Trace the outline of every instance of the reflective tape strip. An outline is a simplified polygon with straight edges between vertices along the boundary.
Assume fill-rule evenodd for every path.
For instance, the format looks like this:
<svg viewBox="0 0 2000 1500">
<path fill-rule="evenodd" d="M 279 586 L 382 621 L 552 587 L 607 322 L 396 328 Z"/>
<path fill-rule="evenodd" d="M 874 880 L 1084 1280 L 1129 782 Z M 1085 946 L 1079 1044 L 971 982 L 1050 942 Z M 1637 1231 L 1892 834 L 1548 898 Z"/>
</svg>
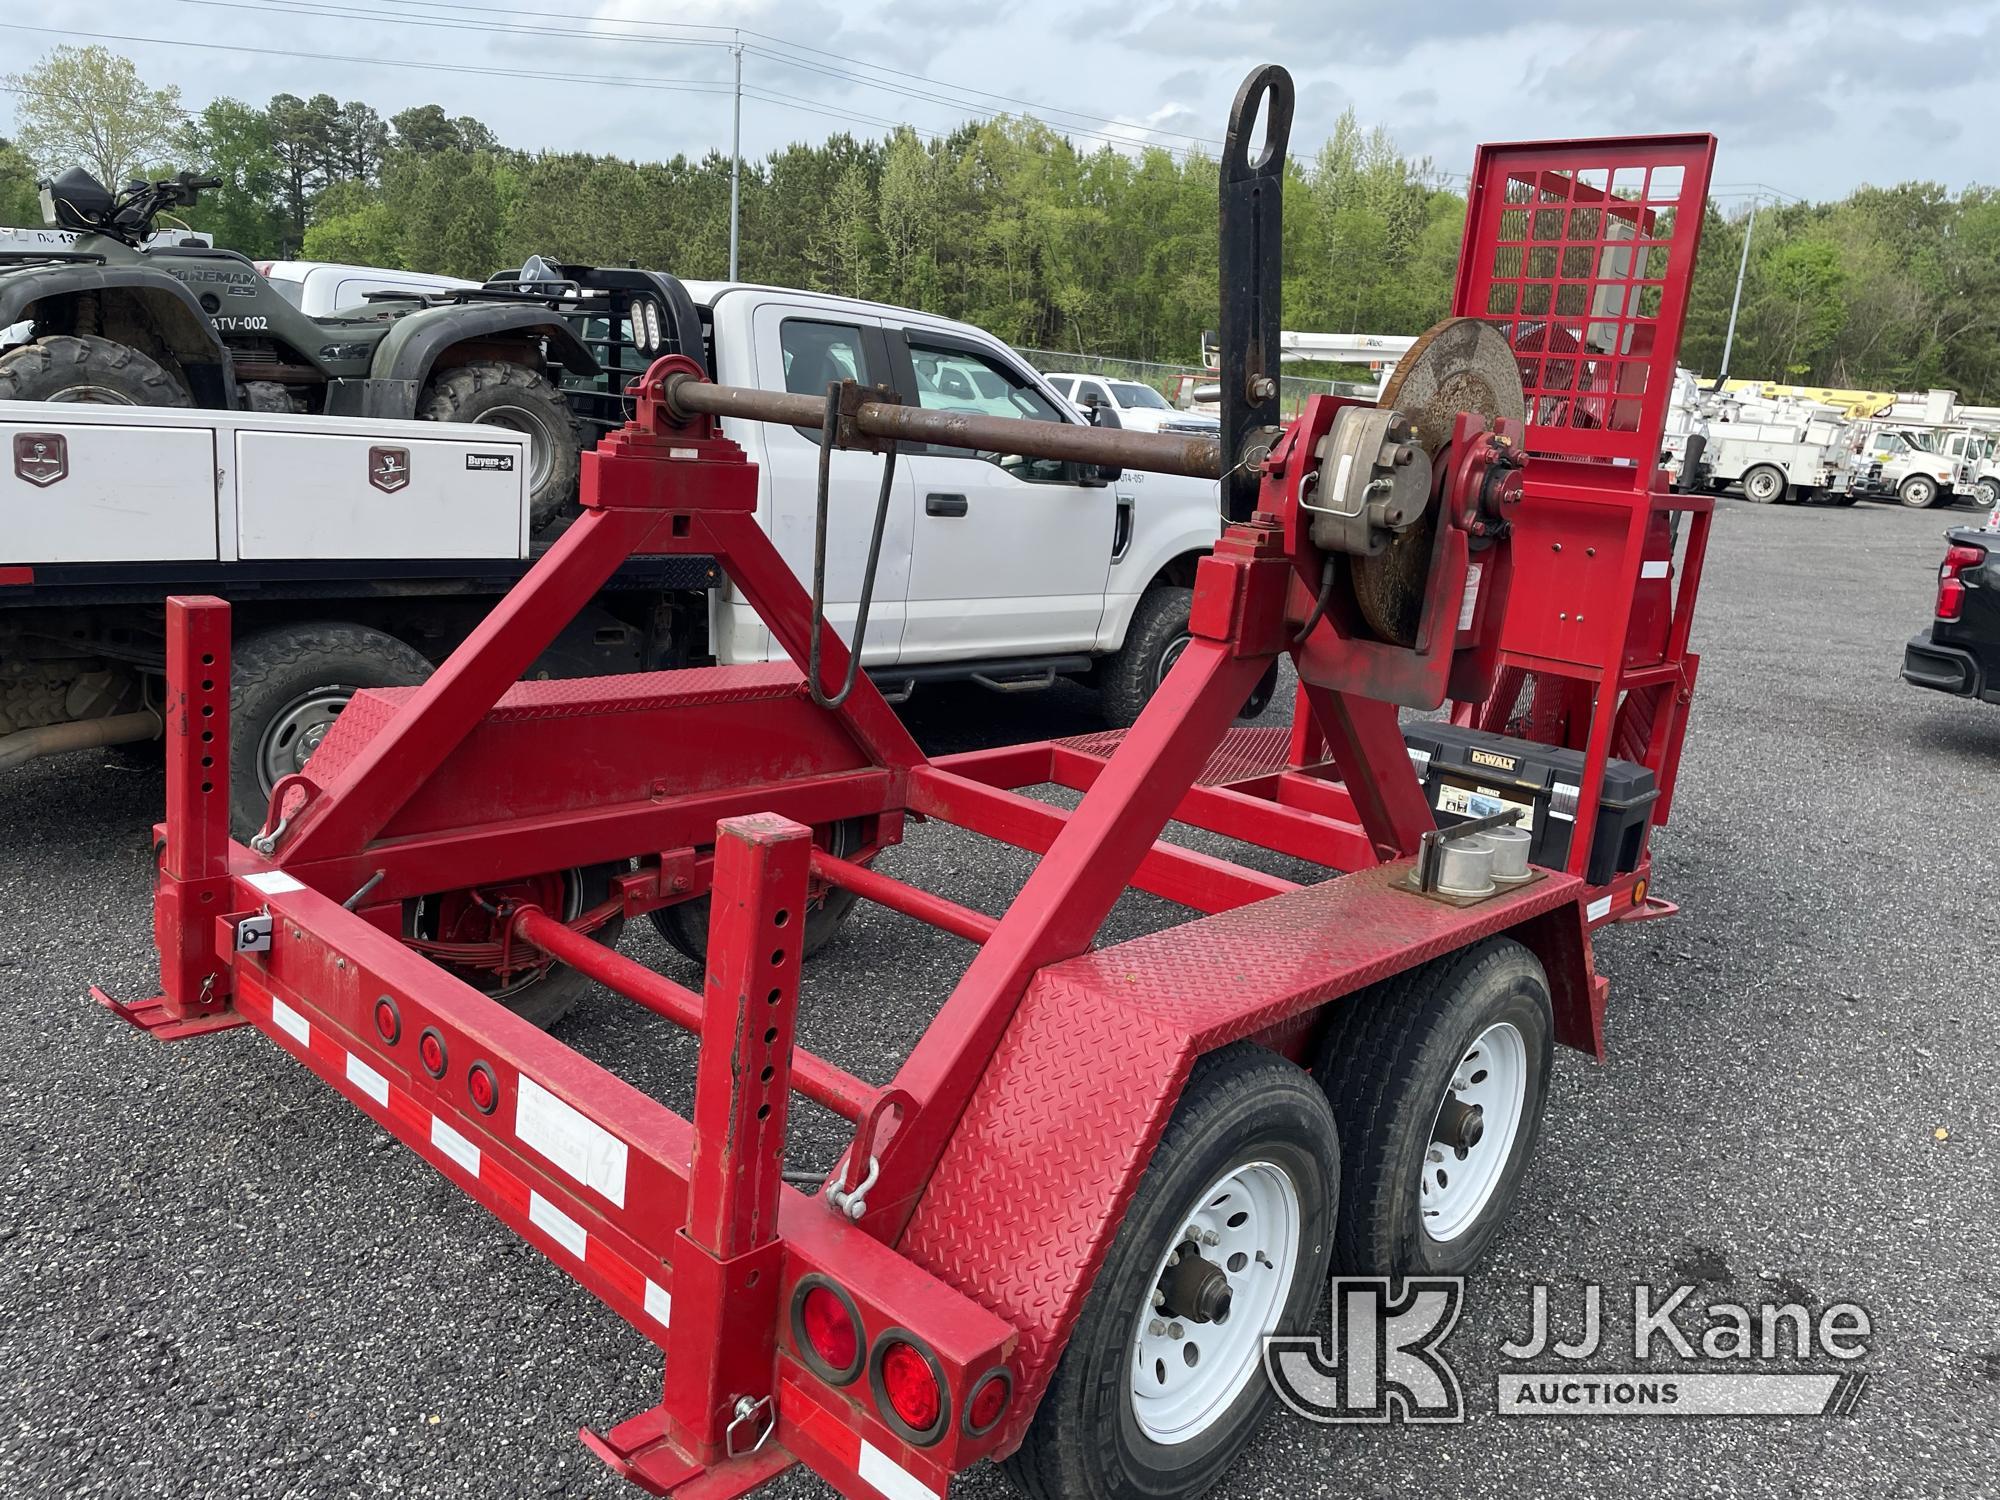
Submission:
<svg viewBox="0 0 2000 1500">
<path fill-rule="evenodd" d="M 1610 913 L 1612 905 L 1612 896 L 1606 895 L 1590 902 L 1587 907 L 1586 912 L 1589 921 L 1597 921 L 1607 917 Z"/>
<path fill-rule="evenodd" d="M 644 1311 L 663 1327 L 670 1326 L 671 1294 L 648 1278 L 644 1284 L 643 1303 Z"/>
<path fill-rule="evenodd" d="M 580 1260 L 585 1259 L 588 1245 L 588 1233 L 582 1226 L 538 1193 L 531 1190 L 528 1203 L 528 1220 Z"/>
<path fill-rule="evenodd" d="M 1653 579 L 1664 578 L 1668 576 L 1670 566 L 1668 562 L 1663 560 L 1645 561 L 1642 565 L 1641 579 Z"/>
<path fill-rule="evenodd" d="M 306 1018 L 281 1000 L 273 997 L 271 1003 L 272 1021 L 303 1047 L 311 1047 L 311 1027 Z"/>
<path fill-rule="evenodd" d="M 300 891 L 306 888 L 301 881 L 282 871 L 274 870 L 250 874 L 242 877 L 245 883 L 266 896 L 285 894 Z"/>
<path fill-rule="evenodd" d="M 431 1144 L 475 1179 L 480 1175 L 482 1154 L 478 1146 L 442 1119 L 434 1115 L 430 1119 L 429 1133 Z"/>
<path fill-rule="evenodd" d="M 389 1100 L 389 1087 L 387 1078 L 354 1054 L 348 1053 L 345 1062 L 345 1076 L 378 1104 L 387 1107 Z"/>
<path fill-rule="evenodd" d="M 863 1438 L 860 1443 L 857 1471 L 860 1477 L 889 1500 L 941 1500 L 940 1495 L 903 1467 L 894 1459 Z"/>
</svg>

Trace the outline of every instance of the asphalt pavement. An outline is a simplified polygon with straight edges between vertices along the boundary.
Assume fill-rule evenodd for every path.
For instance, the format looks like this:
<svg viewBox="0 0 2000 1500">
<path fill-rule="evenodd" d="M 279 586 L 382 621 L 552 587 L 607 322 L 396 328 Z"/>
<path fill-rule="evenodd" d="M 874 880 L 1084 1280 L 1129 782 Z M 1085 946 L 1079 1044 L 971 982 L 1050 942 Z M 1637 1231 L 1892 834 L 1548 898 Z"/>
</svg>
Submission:
<svg viewBox="0 0 2000 1500">
<path fill-rule="evenodd" d="M 1449 1341 L 1466 1386 L 1469 1421 L 1425 1428 L 1327 1428 L 1278 1413 L 1220 1493 L 1244 1496 L 1974 1496 L 2000 1493 L 2000 1001 L 1995 989 L 2000 709 L 1918 691 L 1897 679 L 1902 641 L 1926 621 L 1946 516 L 1868 504 L 1847 510 L 1764 508 L 1721 501 L 1695 640 L 1703 662 L 1672 826 L 1656 837 L 1656 893 L 1681 905 L 1678 919 L 1601 935 L 1597 962 L 1611 980 L 1608 1063 L 1560 1057 L 1538 1158 Z M 128 996 L 152 992 L 148 831 L 161 809 L 161 776 L 77 754 L 0 778 L 0 1152 L 0 1493 L 16 1497 L 625 1496 L 573 1436 L 652 1404 L 661 1372 L 654 1347 L 251 1030 L 163 1047 L 122 1026 L 86 998 L 92 982 Z M 1678 1420 L 1498 1417 L 1499 1342 L 1526 1334 L 1535 1283 L 1572 1325 L 1583 1284 L 1602 1285 L 1609 1316 L 1633 1285 L 1696 1287 L 1694 1301 L 1860 1303 L 1874 1320 L 1866 1389 L 1849 1417 Z M 802 1041 L 882 1080 L 948 990 L 970 949 L 885 911 L 865 909 L 810 972 Z M 914 699 L 908 717 L 933 750 L 1094 729 L 1089 695 L 1066 688 L 1032 698 L 937 690 Z M 566 1040 L 684 1110 L 693 1046 L 665 1025 L 605 997 L 564 1025 Z M 999 910 L 1029 861 L 950 830 L 923 827 L 883 867 L 970 904 Z M 1131 896 L 1105 933 L 1119 939 L 1178 919 L 1176 908 Z M 642 925 L 625 951 L 685 979 L 690 970 Z M 808 1112 L 794 1155 L 830 1161 L 838 1137 Z M 979 1471 L 954 1493 L 1011 1494 L 998 1473 Z M 830 1493 L 796 1472 L 776 1493 Z"/>
</svg>

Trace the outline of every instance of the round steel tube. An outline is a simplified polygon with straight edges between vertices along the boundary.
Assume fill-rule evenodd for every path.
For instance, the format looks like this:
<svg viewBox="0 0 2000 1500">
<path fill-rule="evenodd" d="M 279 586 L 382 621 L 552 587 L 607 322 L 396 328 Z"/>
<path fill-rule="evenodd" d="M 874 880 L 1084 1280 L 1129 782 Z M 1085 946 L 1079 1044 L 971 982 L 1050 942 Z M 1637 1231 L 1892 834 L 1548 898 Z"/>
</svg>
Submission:
<svg viewBox="0 0 2000 1500">
<path fill-rule="evenodd" d="M 995 918 L 859 865 L 815 849 L 811 856 L 811 871 L 826 881 L 900 913 L 922 921 L 974 943 L 984 944 L 998 925 Z"/>
<path fill-rule="evenodd" d="M 1040 458 L 1107 465 L 1217 480 L 1221 472 L 1219 439 L 1010 418 L 974 412 L 934 410 L 869 400 L 859 405 L 854 424 L 864 434 L 878 438 Z M 702 415 L 818 429 L 825 419 L 826 399 L 822 396 L 713 384 L 683 373 L 667 377 L 664 394 L 668 408 L 680 416 Z"/>
<path fill-rule="evenodd" d="M 512 918 L 512 935 L 683 1028 L 702 1036 L 704 1005 L 703 997 L 587 936 L 582 935 L 533 906 L 523 906 Z M 879 1090 L 803 1049 L 793 1049 L 791 1085 L 798 1092 L 851 1121 L 858 1121 L 874 1103 Z"/>
</svg>

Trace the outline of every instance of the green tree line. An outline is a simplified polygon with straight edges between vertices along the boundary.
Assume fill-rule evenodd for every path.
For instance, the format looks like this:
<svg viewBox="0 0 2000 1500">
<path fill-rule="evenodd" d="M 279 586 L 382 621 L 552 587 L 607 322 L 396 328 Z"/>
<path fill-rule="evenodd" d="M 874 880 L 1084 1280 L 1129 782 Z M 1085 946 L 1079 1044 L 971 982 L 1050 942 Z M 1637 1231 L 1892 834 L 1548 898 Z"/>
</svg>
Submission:
<svg viewBox="0 0 2000 1500">
<path fill-rule="evenodd" d="M 384 117 L 366 102 L 279 94 L 261 106 L 225 98 L 186 112 L 176 90 L 149 88 L 128 61 L 100 48 L 62 48 L 7 83 L 17 91 L 15 142 L 0 145 L 0 209 L 11 223 L 32 222 L 35 177 L 81 163 L 112 179 L 185 167 L 225 181 L 186 220 L 255 259 L 293 255 L 484 278 L 533 254 L 586 263 L 635 263 L 702 280 L 726 274 L 731 163 L 719 153 L 642 163 L 608 155 L 510 150 L 482 122 L 426 104 Z M 1200 333 L 1216 320 L 1216 163 L 1200 155 L 1088 149 L 1033 119 L 999 118 L 926 139 L 906 127 L 878 139 L 839 133 L 741 166 L 741 269 L 745 278 L 902 303 L 976 323 L 1017 344 L 1134 359 L 1194 362 Z M 1756 218 L 1730 373 L 1802 383 L 1877 388 L 1953 387 L 1967 400 L 2000 400 L 2000 192 L 1917 181 L 1858 189 L 1840 201 L 1765 207 Z M 1447 313 L 1465 201 L 1438 174 L 1347 114 L 1317 151 L 1294 156 L 1286 189 L 1284 310 L 1288 327 L 1414 334 Z M 1748 215 L 1707 211 L 1682 360 L 1709 375 L 1718 370 Z"/>
</svg>

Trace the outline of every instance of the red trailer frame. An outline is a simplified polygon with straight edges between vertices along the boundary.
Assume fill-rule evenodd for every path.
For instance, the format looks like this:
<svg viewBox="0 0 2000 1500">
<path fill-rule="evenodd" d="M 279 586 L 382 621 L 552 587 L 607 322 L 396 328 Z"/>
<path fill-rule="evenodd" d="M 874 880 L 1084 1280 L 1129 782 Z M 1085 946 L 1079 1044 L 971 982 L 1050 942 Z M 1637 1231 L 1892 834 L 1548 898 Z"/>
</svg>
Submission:
<svg viewBox="0 0 2000 1500">
<path fill-rule="evenodd" d="M 1670 910 L 1646 894 L 1649 860 L 1593 889 L 1580 862 L 1468 906 L 1402 888 L 1432 815 L 1406 752 L 1394 704 L 1453 701 L 1460 720 L 1498 728 L 1526 726 L 1590 756 L 1577 824 L 1588 827 L 1607 755 L 1630 748 L 1671 790 L 1696 662 L 1686 651 L 1710 502 L 1663 490 L 1657 448 L 1714 142 L 1705 137 L 1485 148 L 1474 174 L 1458 308 L 1499 323 L 1520 358 L 1532 405 L 1526 434 L 1462 423 L 1447 497 L 1504 500 L 1514 538 L 1477 554 L 1485 586 L 1468 584 L 1473 533 L 1441 524 L 1418 646 L 1388 647 L 1312 607 L 1320 570 L 1297 500 L 1340 403 L 1318 398 L 1270 449 L 1253 518 L 1231 526 L 1197 572 L 1191 644 L 1130 732 L 927 759 L 865 676 L 839 708 L 820 707 L 803 676 L 813 647 L 811 601 L 755 521 L 756 472 L 713 421 L 673 402 L 699 367 L 670 357 L 641 383 L 637 419 L 583 460 L 584 515 L 422 688 L 359 693 L 304 773 L 274 790 L 272 824 L 255 849 L 227 838 L 229 609 L 209 598 L 169 604 L 168 808 L 155 913 L 163 994 L 114 1010 L 163 1039 L 253 1024 L 663 1348 L 668 1372 L 659 1404 L 586 1441 L 612 1467 L 655 1494 L 738 1496 L 800 1460 L 847 1494 L 945 1492 L 957 1471 L 1018 1446 L 1154 1144 L 1198 1058 L 1246 1037 L 1300 1057 L 1339 997 L 1501 932 L 1533 948 L 1550 978 L 1559 1040 L 1601 1054 L 1604 983 L 1591 966 L 1590 928 Z M 864 1082 L 794 1044 L 804 926 L 814 894 L 838 886 L 976 944 L 963 978 L 888 1085 Z M 770 627 L 790 663 L 532 684 L 519 676 L 622 560 L 636 552 L 710 554 Z M 466 975 L 533 976 L 557 959 L 701 1036 L 692 1120 L 677 1115 L 483 994 Z M 1004 915 L 981 913 L 868 868 L 913 816 L 960 825 L 1041 857 Z M 588 936 L 610 921 L 707 895 L 711 913 L 705 986 L 687 990 Z M 853 1144 L 818 1194 L 782 1181 L 788 1102 L 794 1090 L 855 1122 Z M 1173 819 L 1349 873 L 1303 886 L 1160 840 Z M 1279 652 L 1292 654 L 1303 685 L 1292 731 L 1232 730 L 1234 712 Z M 1126 889 L 1151 891 L 1204 914 L 1183 926 L 1093 952 L 1100 925 Z M 898 1345 L 926 1364 L 943 1406 L 934 1430 L 914 1431 L 884 1396 L 885 1364 Z M 814 1289 L 836 1296 L 862 1334 L 852 1368 L 829 1368 L 800 1331 Z M 1588 187 L 1590 172 L 1680 169 L 1679 206 Z M 409 902 L 454 892 L 471 927 L 412 934 Z M 847 647 L 821 628 L 824 680 L 844 678 Z M 1047 782 L 1085 793 L 1071 812 L 1021 791 Z M 1673 514 L 1690 520 L 1675 577 Z"/>
</svg>

